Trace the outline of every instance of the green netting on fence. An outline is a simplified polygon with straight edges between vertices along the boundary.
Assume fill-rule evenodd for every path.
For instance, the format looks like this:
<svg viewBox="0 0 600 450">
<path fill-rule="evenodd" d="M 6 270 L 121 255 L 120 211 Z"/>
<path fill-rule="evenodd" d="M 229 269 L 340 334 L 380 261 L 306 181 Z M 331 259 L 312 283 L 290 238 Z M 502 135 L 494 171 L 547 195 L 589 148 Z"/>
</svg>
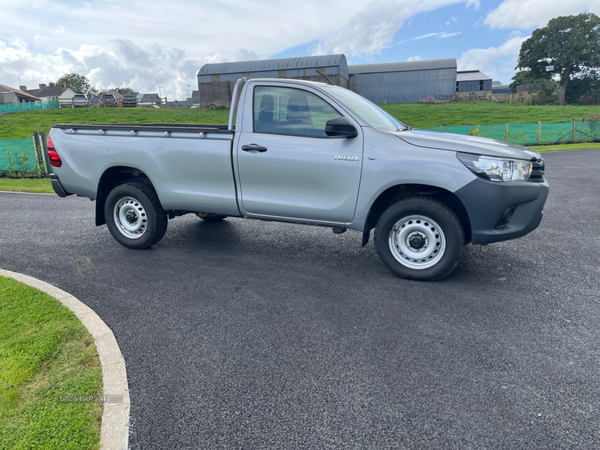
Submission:
<svg viewBox="0 0 600 450">
<path fill-rule="evenodd" d="M 508 132 L 506 125 L 492 125 L 450 126 L 430 127 L 424 129 L 431 130 L 442 131 L 450 133 L 479 136 L 522 145 L 548 144 L 562 142 L 600 141 L 600 123 L 591 121 L 576 121 L 574 130 L 573 128 L 574 122 L 541 124 L 541 129 L 539 124 L 508 124 Z"/>
<path fill-rule="evenodd" d="M 58 109 L 59 105 L 58 101 L 41 101 L 37 102 L 26 102 L 20 103 L 0 104 L 0 114 L 4 114 L 20 112 L 34 111 L 54 109 Z"/>
<path fill-rule="evenodd" d="M 38 155 L 39 161 L 36 161 L 36 154 L 32 138 L 17 140 L 0 140 L 0 171 L 35 174 L 52 173 L 53 171 L 49 163 L 45 134 L 40 134 L 40 136 L 35 138 L 38 150 Z M 38 169 L 38 162 L 39 164 L 39 172 Z"/>
<path fill-rule="evenodd" d="M 18 159 L 23 153 L 26 155 L 28 163 L 32 166 L 36 166 L 36 157 L 34 148 L 32 138 L 20 140 L 0 140 L 0 171 L 8 171 L 10 164 L 8 153 L 10 153 L 10 157 L 15 164 L 13 167 L 16 171 L 19 164 Z"/>
</svg>

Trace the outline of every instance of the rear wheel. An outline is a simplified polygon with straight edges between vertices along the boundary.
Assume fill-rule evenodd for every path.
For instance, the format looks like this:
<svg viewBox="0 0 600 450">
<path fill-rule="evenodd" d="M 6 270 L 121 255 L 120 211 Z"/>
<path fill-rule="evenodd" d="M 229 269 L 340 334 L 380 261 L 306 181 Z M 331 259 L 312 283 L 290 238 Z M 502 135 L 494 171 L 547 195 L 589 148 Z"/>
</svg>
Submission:
<svg viewBox="0 0 600 450">
<path fill-rule="evenodd" d="M 134 249 L 143 249 L 151 246 L 159 242 L 166 232 L 168 219 L 153 188 L 147 184 L 133 183 L 128 183 L 116 187 L 109 194 L 105 203 L 105 216 L 109 230 L 115 239 L 123 246 Z"/>
<path fill-rule="evenodd" d="M 197 216 L 205 221 L 210 222 L 214 222 L 221 221 L 229 216 L 225 215 L 222 215 L 209 213 L 199 212 L 195 214 L 197 215 Z"/>
<path fill-rule="evenodd" d="M 446 276 L 458 265 L 464 246 L 464 231 L 460 221 L 454 212 L 438 200 L 427 197 L 413 197 L 398 202 L 389 207 L 380 218 L 377 224 L 375 234 L 375 246 L 383 263 L 396 275 L 403 278 L 427 281 L 437 280 Z"/>
</svg>

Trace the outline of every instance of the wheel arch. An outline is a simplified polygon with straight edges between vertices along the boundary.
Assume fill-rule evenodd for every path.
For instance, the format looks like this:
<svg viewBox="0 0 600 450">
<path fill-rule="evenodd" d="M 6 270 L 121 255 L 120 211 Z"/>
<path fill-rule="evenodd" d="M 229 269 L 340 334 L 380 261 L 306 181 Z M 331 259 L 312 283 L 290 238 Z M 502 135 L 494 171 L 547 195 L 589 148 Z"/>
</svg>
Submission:
<svg viewBox="0 0 600 450">
<path fill-rule="evenodd" d="M 461 201 L 455 194 L 448 190 L 434 185 L 418 184 L 398 184 L 387 189 L 380 194 L 372 204 L 369 210 L 363 231 L 363 235 L 362 246 L 366 245 L 369 241 L 370 237 L 370 232 L 376 225 L 378 220 L 388 207 L 400 200 L 414 196 L 426 196 L 434 198 L 440 201 L 450 208 L 458 217 L 462 225 L 464 231 L 466 244 L 471 241 L 471 222 L 467 210 Z"/>
<path fill-rule="evenodd" d="M 99 226 L 105 224 L 106 220 L 104 212 L 104 207 L 108 194 L 117 186 L 130 182 L 141 183 L 149 185 L 156 192 L 152 183 L 148 176 L 142 171 L 136 168 L 127 166 L 114 166 L 106 169 L 100 178 L 98 185 L 96 199 L 96 225 Z"/>
</svg>

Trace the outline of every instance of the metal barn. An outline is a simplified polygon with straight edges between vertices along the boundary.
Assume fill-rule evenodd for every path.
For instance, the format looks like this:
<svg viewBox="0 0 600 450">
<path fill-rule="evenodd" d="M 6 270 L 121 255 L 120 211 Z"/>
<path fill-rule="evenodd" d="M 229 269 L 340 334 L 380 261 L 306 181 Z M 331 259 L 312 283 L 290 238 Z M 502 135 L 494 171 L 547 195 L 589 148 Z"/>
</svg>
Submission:
<svg viewBox="0 0 600 450">
<path fill-rule="evenodd" d="M 329 79 L 333 83 L 348 89 L 349 83 L 349 77 L 347 61 L 344 54 L 304 57 L 251 61 L 234 62 L 211 64 L 205 64 L 197 73 L 199 101 L 200 108 L 216 108 L 220 106 L 230 107 L 233 88 L 236 80 L 242 77 L 251 78 L 286 78 L 325 82 Z"/>
<path fill-rule="evenodd" d="M 478 70 L 469 70 L 465 71 L 457 71 L 456 92 L 461 93 L 486 91 L 491 92 L 492 90 L 492 78 L 483 73 Z"/>
<path fill-rule="evenodd" d="M 376 103 L 405 103 L 450 101 L 454 99 L 456 82 L 457 62 L 455 58 L 444 59 L 375 64 L 353 65 L 349 67 L 350 77 L 349 89 Z"/>
</svg>

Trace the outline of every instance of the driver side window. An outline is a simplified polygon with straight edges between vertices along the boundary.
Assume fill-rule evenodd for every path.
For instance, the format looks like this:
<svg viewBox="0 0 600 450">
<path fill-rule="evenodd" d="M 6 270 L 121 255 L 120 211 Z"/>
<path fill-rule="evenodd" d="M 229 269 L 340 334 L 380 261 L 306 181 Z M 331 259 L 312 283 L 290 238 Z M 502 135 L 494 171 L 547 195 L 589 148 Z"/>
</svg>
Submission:
<svg viewBox="0 0 600 450">
<path fill-rule="evenodd" d="M 328 137 L 325 133 L 325 125 L 328 120 L 342 116 L 332 106 L 317 96 L 307 91 L 301 89 L 265 86 L 257 86 L 254 90 L 253 100 L 254 132 L 264 133 L 294 135 L 316 137 Z"/>
</svg>

